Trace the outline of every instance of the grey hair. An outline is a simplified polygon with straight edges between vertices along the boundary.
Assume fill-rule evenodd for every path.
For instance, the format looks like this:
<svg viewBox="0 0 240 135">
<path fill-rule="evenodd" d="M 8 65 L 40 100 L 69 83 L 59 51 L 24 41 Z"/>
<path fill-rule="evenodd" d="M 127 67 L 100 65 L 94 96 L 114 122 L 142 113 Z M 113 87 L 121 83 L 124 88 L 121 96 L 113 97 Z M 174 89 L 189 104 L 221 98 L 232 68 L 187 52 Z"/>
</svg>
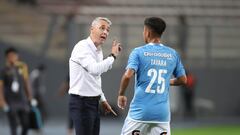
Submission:
<svg viewBox="0 0 240 135">
<path fill-rule="evenodd" d="M 92 22 L 91 26 L 93 26 L 97 24 L 100 20 L 106 21 L 110 26 L 112 23 L 108 18 L 104 17 L 96 17 Z"/>
</svg>

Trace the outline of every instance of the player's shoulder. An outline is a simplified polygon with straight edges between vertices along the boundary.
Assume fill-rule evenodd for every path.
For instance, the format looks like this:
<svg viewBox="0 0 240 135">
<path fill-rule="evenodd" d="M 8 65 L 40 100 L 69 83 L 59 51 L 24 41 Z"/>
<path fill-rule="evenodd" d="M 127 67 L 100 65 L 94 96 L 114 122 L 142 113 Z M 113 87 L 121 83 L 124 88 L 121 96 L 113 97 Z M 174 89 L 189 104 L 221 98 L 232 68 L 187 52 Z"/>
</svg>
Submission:
<svg viewBox="0 0 240 135">
<path fill-rule="evenodd" d="M 146 45 L 148 44 L 143 44 L 139 46 L 135 48 L 134 47 L 134 51 L 139 51 L 144 50 L 148 47 Z"/>
<path fill-rule="evenodd" d="M 178 53 L 175 49 L 167 45 L 163 44 L 161 44 L 164 49 L 164 50 L 177 55 Z"/>
<path fill-rule="evenodd" d="M 143 45 L 133 48 L 131 52 L 133 53 L 137 53 L 141 52 L 144 48 L 144 45 Z"/>
<path fill-rule="evenodd" d="M 162 47 L 167 50 L 174 52 L 176 52 L 176 50 L 168 45 L 164 44 L 161 44 Z"/>
</svg>

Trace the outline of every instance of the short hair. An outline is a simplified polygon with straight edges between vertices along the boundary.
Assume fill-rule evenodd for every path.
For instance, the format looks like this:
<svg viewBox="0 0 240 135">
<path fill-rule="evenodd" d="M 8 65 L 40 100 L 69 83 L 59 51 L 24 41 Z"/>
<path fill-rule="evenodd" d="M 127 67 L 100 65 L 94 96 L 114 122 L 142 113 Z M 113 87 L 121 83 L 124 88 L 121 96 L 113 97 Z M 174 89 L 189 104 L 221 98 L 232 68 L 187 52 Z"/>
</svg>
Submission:
<svg viewBox="0 0 240 135">
<path fill-rule="evenodd" d="M 156 17 L 148 17 L 150 18 L 146 18 L 144 22 L 144 25 L 151 29 L 154 33 L 161 37 L 161 36 L 164 31 L 166 27 L 166 24 L 164 20 L 160 18 Z"/>
<path fill-rule="evenodd" d="M 91 26 L 93 26 L 97 24 L 100 20 L 106 21 L 110 26 L 112 23 L 108 18 L 104 17 L 96 17 L 92 22 Z"/>
<path fill-rule="evenodd" d="M 9 47 L 9 48 L 5 50 L 5 56 L 9 55 L 8 54 L 13 52 L 14 53 L 18 53 L 18 51 L 13 47 Z"/>
</svg>

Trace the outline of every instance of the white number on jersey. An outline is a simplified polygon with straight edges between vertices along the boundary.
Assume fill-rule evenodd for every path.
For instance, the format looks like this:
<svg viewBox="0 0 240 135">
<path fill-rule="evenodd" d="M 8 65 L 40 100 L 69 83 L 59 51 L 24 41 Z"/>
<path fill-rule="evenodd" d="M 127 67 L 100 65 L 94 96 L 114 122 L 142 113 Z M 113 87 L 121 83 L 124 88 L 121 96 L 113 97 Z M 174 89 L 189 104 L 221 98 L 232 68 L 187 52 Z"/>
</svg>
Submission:
<svg viewBox="0 0 240 135">
<path fill-rule="evenodd" d="M 147 75 L 151 77 L 152 77 L 150 82 L 148 86 L 146 88 L 145 92 L 148 93 L 156 93 L 156 92 L 157 91 L 157 93 L 161 94 L 164 92 L 165 88 L 165 80 L 162 76 L 162 74 L 166 74 L 167 72 L 168 71 L 164 69 L 160 69 L 157 73 L 157 70 L 152 68 L 148 70 Z M 152 87 L 152 86 L 156 80 L 157 78 L 157 89 L 158 90 L 153 90 Z"/>
</svg>

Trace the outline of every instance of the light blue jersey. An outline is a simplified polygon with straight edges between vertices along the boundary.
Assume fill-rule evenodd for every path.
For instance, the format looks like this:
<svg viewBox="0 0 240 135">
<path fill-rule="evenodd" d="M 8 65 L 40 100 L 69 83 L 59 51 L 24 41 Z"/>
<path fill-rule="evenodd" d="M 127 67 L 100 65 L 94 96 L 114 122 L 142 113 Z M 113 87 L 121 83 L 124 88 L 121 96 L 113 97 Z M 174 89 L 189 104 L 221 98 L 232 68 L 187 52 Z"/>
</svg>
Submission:
<svg viewBox="0 0 240 135">
<path fill-rule="evenodd" d="M 169 122 L 170 120 L 169 92 L 170 80 L 172 76 L 179 77 L 185 75 L 185 71 L 178 54 L 175 50 L 169 47 L 165 46 L 161 44 L 156 44 L 150 43 L 143 46 L 136 48 L 131 52 L 126 69 L 133 69 L 135 72 L 135 91 L 134 96 L 130 105 L 128 117 L 134 120 L 141 121 L 161 123 L 162 122 Z"/>
</svg>

